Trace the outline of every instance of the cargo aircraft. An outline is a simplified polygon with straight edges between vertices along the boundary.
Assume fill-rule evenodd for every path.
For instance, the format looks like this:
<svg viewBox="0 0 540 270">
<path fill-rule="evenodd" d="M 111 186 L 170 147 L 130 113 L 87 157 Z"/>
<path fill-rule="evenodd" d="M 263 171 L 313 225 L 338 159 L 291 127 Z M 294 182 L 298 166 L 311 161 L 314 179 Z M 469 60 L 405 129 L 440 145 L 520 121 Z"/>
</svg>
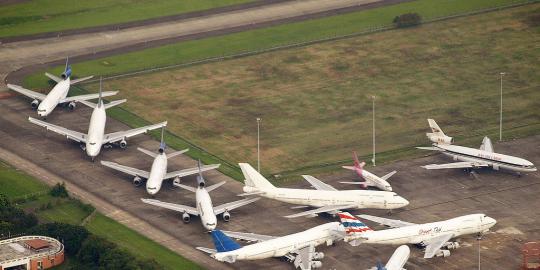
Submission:
<svg viewBox="0 0 540 270">
<path fill-rule="evenodd" d="M 534 172 L 538 170 L 530 161 L 520 158 L 503 154 L 495 153 L 491 141 L 488 137 L 484 137 L 483 141 L 479 149 L 453 145 L 453 138 L 445 135 L 444 133 L 433 119 L 427 119 L 432 132 L 425 135 L 433 142 L 433 147 L 416 147 L 425 150 L 439 151 L 458 162 L 443 164 L 432 164 L 423 166 L 423 168 L 431 170 L 434 169 L 447 169 L 458 168 L 470 170 L 480 168 L 490 167 L 495 170 L 503 169 L 516 172 L 519 174 L 522 172 Z"/>
<path fill-rule="evenodd" d="M 339 183 L 349 184 L 362 185 L 365 189 L 369 186 L 375 187 L 381 190 L 386 191 L 392 191 L 392 186 L 386 181 L 397 172 L 395 170 L 381 177 L 376 176 L 363 168 L 365 166 L 365 162 L 360 163 L 356 152 L 353 153 L 354 166 L 341 166 L 345 169 L 351 170 L 355 171 L 358 176 L 365 180 L 361 182 L 341 182 Z"/>
<path fill-rule="evenodd" d="M 100 153 L 102 146 L 110 146 L 113 144 L 117 144 L 122 148 L 126 148 L 127 144 L 126 139 L 130 137 L 144 133 L 148 131 L 166 126 L 167 122 L 166 121 L 161 123 L 133 129 L 129 130 L 105 134 L 106 116 L 106 109 L 110 108 L 125 102 L 127 99 L 113 101 L 104 105 L 102 98 L 102 85 L 100 79 L 100 89 L 97 104 L 82 100 L 80 102 L 94 109 L 93 110 L 90 120 L 88 131 L 86 134 L 42 121 L 31 117 L 29 117 L 29 121 L 34 124 L 44 127 L 48 130 L 55 132 L 79 143 L 81 147 L 94 162 L 95 157 Z"/>
<path fill-rule="evenodd" d="M 32 108 L 37 110 L 37 114 L 41 117 L 46 117 L 60 104 L 65 104 L 69 109 L 73 110 L 76 106 L 76 102 L 87 100 L 95 99 L 99 97 L 99 94 L 90 94 L 67 97 L 71 85 L 93 78 L 93 76 L 84 77 L 79 79 L 71 80 L 72 70 L 67 58 L 64 72 L 58 77 L 49 73 L 45 73 L 46 76 L 57 83 L 47 95 L 30 90 L 17 85 L 7 84 L 7 88 L 34 99 L 31 103 Z M 103 97 L 115 95 L 119 91 L 109 91 L 101 93 Z"/>
<path fill-rule="evenodd" d="M 241 169 L 245 178 L 243 192 L 240 196 L 256 195 L 301 206 L 294 208 L 315 207 L 314 209 L 287 216 L 287 218 L 292 218 L 304 216 L 315 216 L 320 213 L 328 213 L 335 214 L 341 210 L 346 209 L 363 209 L 367 208 L 378 209 L 395 209 L 407 206 L 410 202 L 393 192 L 368 190 L 338 190 L 314 177 L 307 175 L 302 176 L 317 190 L 303 189 L 279 188 L 274 186 L 250 165 L 246 163 L 238 163 Z"/>
</svg>

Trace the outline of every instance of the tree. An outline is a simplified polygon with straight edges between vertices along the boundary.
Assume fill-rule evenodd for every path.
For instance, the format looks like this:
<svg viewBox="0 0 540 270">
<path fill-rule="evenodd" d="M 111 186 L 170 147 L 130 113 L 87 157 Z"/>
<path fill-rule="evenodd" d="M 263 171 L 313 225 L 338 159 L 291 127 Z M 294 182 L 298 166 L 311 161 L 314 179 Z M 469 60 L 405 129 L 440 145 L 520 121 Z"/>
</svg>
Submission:
<svg viewBox="0 0 540 270">
<path fill-rule="evenodd" d="M 69 196 L 64 182 L 60 183 L 62 184 L 58 183 L 51 188 L 50 192 L 49 192 L 51 196 L 56 197 L 60 197 L 65 198 Z"/>
<path fill-rule="evenodd" d="M 399 28 L 408 27 L 420 24 L 422 20 L 421 16 L 419 14 L 415 13 L 407 13 L 395 17 L 393 21 L 394 24 Z"/>
<path fill-rule="evenodd" d="M 90 233 L 85 228 L 81 226 L 73 225 L 62 223 L 58 223 L 50 223 L 42 224 L 28 231 L 29 234 L 43 235 L 58 239 L 64 244 L 65 250 L 68 255 L 74 255 L 78 253 L 84 240 L 88 237 Z"/>
</svg>

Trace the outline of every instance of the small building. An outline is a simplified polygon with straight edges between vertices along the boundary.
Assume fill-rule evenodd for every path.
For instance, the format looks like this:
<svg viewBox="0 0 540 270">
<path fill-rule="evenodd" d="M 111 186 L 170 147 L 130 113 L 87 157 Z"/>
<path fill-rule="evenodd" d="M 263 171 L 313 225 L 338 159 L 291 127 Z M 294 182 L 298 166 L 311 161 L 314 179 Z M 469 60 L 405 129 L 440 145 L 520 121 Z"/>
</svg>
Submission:
<svg viewBox="0 0 540 270">
<path fill-rule="evenodd" d="M 0 270 L 9 270 L 13 269 L 20 270 L 37 270 L 48 269 L 64 262 L 64 245 L 57 240 L 53 238 L 42 236 L 23 236 L 0 241 Z"/>
</svg>

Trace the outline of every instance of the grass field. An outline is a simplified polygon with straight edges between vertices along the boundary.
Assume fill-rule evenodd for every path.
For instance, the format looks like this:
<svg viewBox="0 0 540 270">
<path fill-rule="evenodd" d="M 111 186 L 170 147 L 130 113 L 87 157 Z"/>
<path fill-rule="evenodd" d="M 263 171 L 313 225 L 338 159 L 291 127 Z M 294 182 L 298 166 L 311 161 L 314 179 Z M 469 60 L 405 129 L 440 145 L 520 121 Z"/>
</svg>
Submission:
<svg viewBox="0 0 540 270">
<path fill-rule="evenodd" d="M 147 0 L 119 0 L 83 1 L 49 0 L 39 0 L 37 1 L 24 1 L 16 4 L 0 5 L 0 37 L 18 36 L 45 32 L 49 32 L 128 22 L 141 20 L 202 10 L 253 1 L 254 0 L 184 0 L 180 1 L 168 0 L 153 1 Z"/>
<path fill-rule="evenodd" d="M 61 222 L 76 225 L 81 225 L 82 221 L 91 214 L 92 209 L 88 207 L 84 207 L 81 203 L 73 199 L 65 199 L 51 197 L 47 192 L 50 189 L 45 185 L 32 177 L 27 175 L 0 161 L 0 186 L 9 188 L 2 188 L 0 192 L 8 196 L 9 199 L 19 198 L 40 192 L 45 194 L 37 195 L 17 205 L 23 209 L 34 212 L 42 222 Z M 124 248 L 134 255 L 146 259 L 154 259 L 167 269 L 201 269 L 199 266 L 177 254 L 119 223 L 97 212 L 86 224 L 85 226 L 89 231 L 98 236 L 103 237 L 111 241 Z M 54 269 L 69 269 L 66 264 Z M 49 204 L 52 206 L 47 209 L 42 209 L 43 206 Z"/>
<path fill-rule="evenodd" d="M 505 79 L 505 129 L 532 126 L 538 132 L 540 120 L 540 79 L 537 75 L 539 52 L 535 45 L 539 42 L 538 27 L 530 24 L 527 18 L 540 12 L 540 4 L 522 7 L 424 25 L 420 27 L 386 32 L 237 59 L 115 80 L 107 82 L 107 88 L 120 90 L 120 97 L 129 99 L 125 107 L 152 122 L 169 119 L 169 130 L 233 162 L 243 161 L 256 162 L 256 117 L 262 117 L 262 162 L 265 173 L 275 173 L 312 165 L 348 159 L 353 148 L 365 154 L 371 152 L 371 95 L 377 96 L 377 131 L 378 151 L 390 151 L 427 143 L 424 134 L 427 130 L 427 117 L 436 118 L 446 133 L 459 139 L 493 133 L 498 130 L 499 91 L 499 71 L 506 71 L 510 73 Z M 147 110 L 148 104 L 159 104 L 161 110 Z M 89 87 L 94 92 L 96 85 Z"/>
</svg>

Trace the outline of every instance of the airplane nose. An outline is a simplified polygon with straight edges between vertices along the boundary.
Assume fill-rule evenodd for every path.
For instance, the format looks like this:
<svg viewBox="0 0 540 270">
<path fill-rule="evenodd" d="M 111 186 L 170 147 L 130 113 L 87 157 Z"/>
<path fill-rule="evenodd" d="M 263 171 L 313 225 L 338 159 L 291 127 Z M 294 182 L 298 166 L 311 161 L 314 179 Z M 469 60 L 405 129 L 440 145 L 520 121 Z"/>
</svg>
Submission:
<svg viewBox="0 0 540 270">
<path fill-rule="evenodd" d="M 409 201 L 402 197 L 400 197 L 400 203 L 401 203 L 403 207 L 409 205 Z"/>
<path fill-rule="evenodd" d="M 488 224 L 491 224 L 490 227 L 494 226 L 497 222 L 496 220 L 490 217 L 487 217 L 486 220 Z"/>
</svg>

